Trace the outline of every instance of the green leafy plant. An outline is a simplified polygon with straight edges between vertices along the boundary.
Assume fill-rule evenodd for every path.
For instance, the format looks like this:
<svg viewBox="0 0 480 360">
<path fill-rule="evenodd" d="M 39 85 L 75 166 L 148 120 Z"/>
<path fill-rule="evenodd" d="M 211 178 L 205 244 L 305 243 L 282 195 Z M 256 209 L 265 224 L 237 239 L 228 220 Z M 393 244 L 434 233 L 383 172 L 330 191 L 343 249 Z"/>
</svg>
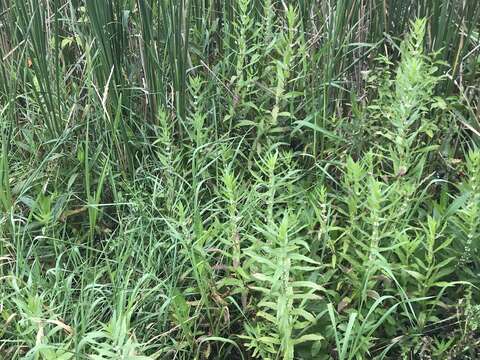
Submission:
<svg viewBox="0 0 480 360">
<path fill-rule="evenodd" d="M 367 1 L 363 0 L 234 0 L 217 1 L 195 0 L 0 0 L 0 358 L 11 359 L 324 359 L 479 358 L 478 350 L 478 260 L 480 167 L 478 110 L 480 2 L 476 1 L 442 0 Z"/>
</svg>

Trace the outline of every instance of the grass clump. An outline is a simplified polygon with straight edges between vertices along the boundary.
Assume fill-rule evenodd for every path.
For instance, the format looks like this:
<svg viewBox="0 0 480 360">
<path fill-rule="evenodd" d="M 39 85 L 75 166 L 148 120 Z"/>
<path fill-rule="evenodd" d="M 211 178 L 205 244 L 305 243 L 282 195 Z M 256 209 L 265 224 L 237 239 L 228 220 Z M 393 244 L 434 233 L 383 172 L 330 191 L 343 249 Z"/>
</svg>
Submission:
<svg viewBox="0 0 480 360">
<path fill-rule="evenodd" d="M 2 142 L 0 162 L 0 358 L 9 359 L 371 359 L 478 359 L 480 159 L 478 112 L 478 6 L 473 2 L 414 0 L 373 4 L 355 0 L 329 1 L 103 1 L 77 0 L 31 1 L 10 0 L 0 4 L 0 126 Z"/>
</svg>

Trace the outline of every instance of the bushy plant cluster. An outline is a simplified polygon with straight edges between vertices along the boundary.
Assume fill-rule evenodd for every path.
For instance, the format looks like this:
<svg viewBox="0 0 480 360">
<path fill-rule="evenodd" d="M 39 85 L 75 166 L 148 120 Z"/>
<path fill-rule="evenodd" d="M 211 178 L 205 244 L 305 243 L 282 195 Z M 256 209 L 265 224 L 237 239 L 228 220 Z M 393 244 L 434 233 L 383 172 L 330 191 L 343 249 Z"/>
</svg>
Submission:
<svg viewBox="0 0 480 360">
<path fill-rule="evenodd" d="M 115 360 L 180 359 L 351 359 L 480 359 L 480 278 L 480 162 L 478 109 L 479 21 L 480 7 L 476 2 L 411 0 L 403 1 L 151 0 L 7 0 L 0 3 L 0 127 L 2 139 L 0 165 L 0 359 L 68 360 L 73 359 Z"/>
</svg>

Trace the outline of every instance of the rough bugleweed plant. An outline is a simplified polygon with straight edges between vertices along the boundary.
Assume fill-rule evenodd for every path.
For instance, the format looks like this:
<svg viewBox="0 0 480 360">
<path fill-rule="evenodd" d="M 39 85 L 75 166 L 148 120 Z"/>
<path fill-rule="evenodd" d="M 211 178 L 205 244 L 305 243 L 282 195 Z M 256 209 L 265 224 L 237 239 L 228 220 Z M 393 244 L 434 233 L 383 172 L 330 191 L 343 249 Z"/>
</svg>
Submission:
<svg viewBox="0 0 480 360">
<path fill-rule="evenodd" d="M 380 1 L 346 0 L 257 1 L 155 0 L 6 0 L 0 4 L 0 359 L 59 359 L 345 359 L 478 358 L 478 269 L 480 162 L 476 108 L 478 104 L 478 24 L 480 5 L 477 1 L 431 0 Z"/>
</svg>

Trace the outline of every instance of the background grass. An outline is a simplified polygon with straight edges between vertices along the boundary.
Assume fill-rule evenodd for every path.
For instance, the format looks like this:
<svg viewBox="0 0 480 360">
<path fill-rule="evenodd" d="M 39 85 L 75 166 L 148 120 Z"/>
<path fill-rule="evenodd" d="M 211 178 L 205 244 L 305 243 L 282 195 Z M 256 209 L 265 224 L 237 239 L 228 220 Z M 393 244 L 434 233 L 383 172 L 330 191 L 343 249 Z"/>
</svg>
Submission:
<svg viewBox="0 0 480 360">
<path fill-rule="evenodd" d="M 0 4 L 0 122 L 2 142 L 0 158 L 0 357 L 6 359 L 463 359 L 478 359 L 479 299 L 480 172 L 479 35 L 480 4 L 475 1 L 445 0 L 302 0 L 298 1 L 254 0 L 3 0 Z"/>
</svg>

